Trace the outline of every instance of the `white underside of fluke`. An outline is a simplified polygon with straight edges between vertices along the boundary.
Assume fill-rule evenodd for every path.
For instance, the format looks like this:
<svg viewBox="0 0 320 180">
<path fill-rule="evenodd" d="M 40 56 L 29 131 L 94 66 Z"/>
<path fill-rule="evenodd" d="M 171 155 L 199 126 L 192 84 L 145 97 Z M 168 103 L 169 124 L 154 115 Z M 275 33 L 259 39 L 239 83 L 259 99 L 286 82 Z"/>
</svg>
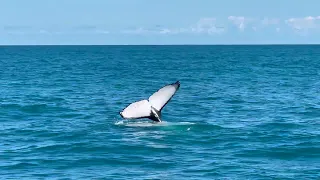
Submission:
<svg viewBox="0 0 320 180">
<path fill-rule="evenodd" d="M 160 118 L 161 111 L 163 108 L 170 100 L 179 88 L 180 87 L 180 83 L 178 80 L 176 83 L 170 84 L 163 87 L 156 92 L 150 96 L 148 100 L 142 100 L 132 103 L 125 108 L 120 114 L 123 118 L 129 119 L 148 118 L 155 118 L 159 120 L 160 122 L 161 116 Z"/>
</svg>

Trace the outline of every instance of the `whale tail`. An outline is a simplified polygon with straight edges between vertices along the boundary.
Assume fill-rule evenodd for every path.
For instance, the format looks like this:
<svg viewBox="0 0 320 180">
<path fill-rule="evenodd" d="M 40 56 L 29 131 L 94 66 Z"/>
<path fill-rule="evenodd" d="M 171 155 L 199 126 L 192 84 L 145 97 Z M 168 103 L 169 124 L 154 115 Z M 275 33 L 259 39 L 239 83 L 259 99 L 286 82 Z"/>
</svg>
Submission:
<svg viewBox="0 0 320 180">
<path fill-rule="evenodd" d="M 175 83 L 169 84 L 164 86 L 150 96 L 148 99 L 137 101 L 128 105 L 127 107 L 120 112 L 121 117 L 127 119 L 135 119 L 146 118 L 150 119 L 154 121 L 161 122 L 161 111 L 172 98 L 179 88 L 180 87 L 180 83 L 181 82 L 177 81 Z"/>
</svg>

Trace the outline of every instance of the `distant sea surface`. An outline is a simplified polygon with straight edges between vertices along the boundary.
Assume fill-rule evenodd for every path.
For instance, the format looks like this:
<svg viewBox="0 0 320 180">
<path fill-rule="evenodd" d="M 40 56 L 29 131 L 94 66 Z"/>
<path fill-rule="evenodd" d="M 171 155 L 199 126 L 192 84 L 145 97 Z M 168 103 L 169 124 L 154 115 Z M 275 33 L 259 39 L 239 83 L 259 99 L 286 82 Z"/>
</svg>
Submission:
<svg viewBox="0 0 320 180">
<path fill-rule="evenodd" d="M 0 179 L 186 179 L 320 179 L 320 45 L 270 45 L 238 46 L 0 46 Z M 180 89 L 162 111 L 163 123 L 154 123 L 148 119 L 132 120 L 123 120 L 118 113 L 132 102 L 147 98 L 161 87 L 178 80 L 181 84 Z"/>
</svg>

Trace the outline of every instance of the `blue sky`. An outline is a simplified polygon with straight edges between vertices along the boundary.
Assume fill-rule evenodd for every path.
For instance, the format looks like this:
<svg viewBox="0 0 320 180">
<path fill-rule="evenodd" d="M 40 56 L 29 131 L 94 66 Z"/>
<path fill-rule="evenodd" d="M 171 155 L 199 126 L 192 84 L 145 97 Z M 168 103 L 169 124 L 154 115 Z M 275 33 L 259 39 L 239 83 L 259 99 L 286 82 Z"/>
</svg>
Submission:
<svg viewBox="0 0 320 180">
<path fill-rule="evenodd" d="M 275 44 L 320 43 L 320 0 L 306 0 L 302 1 L 292 0 L 219 0 L 114 0 L 0 0 L 0 44 L 86 44 Z"/>
</svg>

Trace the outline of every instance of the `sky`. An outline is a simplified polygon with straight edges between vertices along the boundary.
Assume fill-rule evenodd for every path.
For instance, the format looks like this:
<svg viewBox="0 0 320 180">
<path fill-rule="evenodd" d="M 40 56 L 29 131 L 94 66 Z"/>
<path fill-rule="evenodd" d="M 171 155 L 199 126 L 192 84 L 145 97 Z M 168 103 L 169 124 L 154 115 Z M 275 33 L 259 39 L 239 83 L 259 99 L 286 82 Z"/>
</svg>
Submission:
<svg viewBox="0 0 320 180">
<path fill-rule="evenodd" d="M 137 44 L 320 44 L 320 0 L 314 0 L 198 0 L 0 0 L 0 45 L 7 45 L 79 45 L 94 44 L 103 45 L 114 44 L 118 45 Z"/>
</svg>

